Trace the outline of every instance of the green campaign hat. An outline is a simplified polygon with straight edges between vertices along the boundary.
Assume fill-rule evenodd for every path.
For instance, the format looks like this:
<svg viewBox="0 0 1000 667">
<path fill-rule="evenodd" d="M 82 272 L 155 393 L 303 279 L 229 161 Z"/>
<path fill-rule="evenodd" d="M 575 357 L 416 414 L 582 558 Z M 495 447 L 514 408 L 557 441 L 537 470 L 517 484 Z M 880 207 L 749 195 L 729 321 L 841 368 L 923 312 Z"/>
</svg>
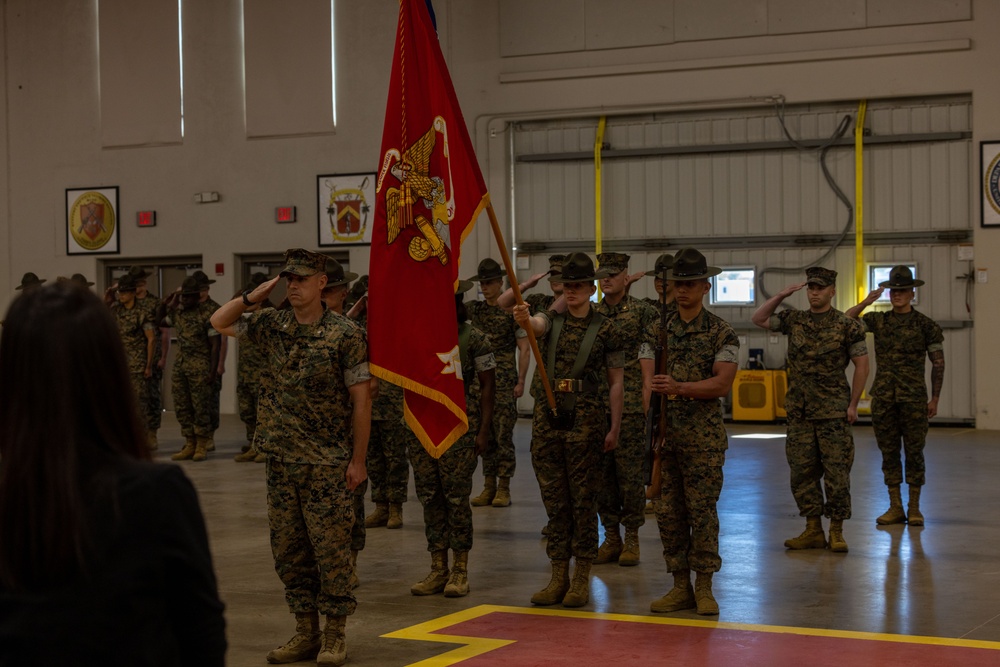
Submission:
<svg viewBox="0 0 1000 667">
<path fill-rule="evenodd" d="M 672 268 L 674 261 L 674 256 L 668 253 L 664 253 L 657 257 L 653 272 L 647 272 L 647 275 L 654 274 L 654 277 L 662 277 L 663 274 Z"/>
<path fill-rule="evenodd" d="M 470 281 L 475 282 L 486 281 L 505 277 L 505 272 L 498 262 L 490 258 L 486 258 L 479 263 L 477 274 L 469 278 Z"/>
<path fill-rule="evenodd" d="M 341 285 L 345 285 L 358 278 L 358 274 L 349 271 L 345 271 L 342 265 L 337 260 L 327 257 L 326 264 L 326 273 L 328 281 L 326 287 L 333 287 Z"/>
<path fill-rule="evenodd" d="M 201 270 L 196 270 L 192 275 L 199 283 L 203 288 L 207 286 L 216 282 L 215 280 L 211 279 Z"/>
<path fill-rule="evenodd" d="M 667 273 L 667 280 L 699 280 L 718 275 L 723 270 L 719 267 L 708 266 L 705 256 L 693 247 L 680 250 L 674 257 L 672 266 Z"/>
<path fill-rule="evenodd" d="M 27 272 L 22 277 L 20 286 L 16 287 L 15 290 L 21 290 L 26 288 L 38 286 L 47 281 L 44 279 L 39 279 L 35 273 L 31 272 Z"/>
<path fill-rule="evenodd" d="M 136 285 L 136 277 L 129 273 L 126 273 L 118 278 L 117 292 L 135 292 L 137 288 Z"/>
<path fill-rule="evenodd" d="M 607 277 L 612 274 L 602 267 L 595 272 L 593 260 L 585 253 L 576 252 L 567 256 L 562 266 L 560 273 L 550 277 L 549 281 L 553 283 L 583 282 Z"/>
<path fill-rule="evenodd" d="M 199 294 L 203 288 L 202 283 L 193 275 L 185 278 L 181 287 L 181 295 L 187 295 Z"/>
<path fill-rule="evenodd" d="M 150 274 L 143 267 L 136 265 L 132 265 L 127 272 L 138 280 L 147 278 Z"/>
<path fill-rule="evenodd" d="M 457 295 L 462 294 L 466 292 L 472 288 L 475 284 L 470 280 L 459 280 L 456 287 L 455 294 Z"/>
<path fill-rule="evenodd" d="M 94 285 L 94 282 L 88 281 L 86 277 L 79 273 L 74 273 L 68 281 L 82 287 L 89 287 Z"/>
<path fill-rule="evenodd" d="M 894 289 L 904 289 L 922 286 L 926 283 L 922 280 L 914 279 L 911 269 L 905 265 L 897 265 L 892 268 L 888 280 L 879 283 L 879 287 Z"/>
</svg>

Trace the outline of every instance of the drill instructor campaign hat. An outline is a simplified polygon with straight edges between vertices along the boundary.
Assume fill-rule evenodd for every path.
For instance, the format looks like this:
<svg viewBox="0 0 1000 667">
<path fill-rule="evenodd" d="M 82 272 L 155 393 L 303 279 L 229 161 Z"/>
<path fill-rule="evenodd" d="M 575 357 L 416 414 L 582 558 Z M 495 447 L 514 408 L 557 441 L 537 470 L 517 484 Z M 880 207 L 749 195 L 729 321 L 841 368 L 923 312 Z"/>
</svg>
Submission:
<svg viewBox="0 0 1000 667">
<path fill-rule="evenodd" d="M 926 283 L 922 280 L 914 279 L 911 269 L 907 266 L 903 265 L 897 265 L 892 268 L 888 280 L 879 283 L 879 287 L 893 289 L 904 289 L 922 286 Z"/>
<path fill-rule="evenodd" d="M 607 269 L 601 268 L 595 272 L 593 260 L 585 253 L 578 252 L 570 254 L 566 257 L 559 274 L 553 275 L 548 280 L 553 283 L 585 282 L 606 277 L 612 275 Z"/>
<path fill-rule="evenodd" d="M 203 287 L 202 283 L 193 275 L 185 278 L 181 287 L 181 295 L 189 295 L 200 294 Z"/>
<path fill-rule="evenodd" d="M 31 272 L 27 272 L 22 277 L 20 286 L 16 287 L 15 290 L 21 290 L 25 288 L 38 286 L 47 281 L 44 279 L 39 279 L 35 273 Z"/>
<path fill-rule="evenodd" d="M 345 271 L 342 265 L 335 259 L 327 257 L 326 262 L 326 273 L 328 281 L 325 287 L 327 288 L 345 285 L 358 278 L 358 274 L 349 271 Z"/>
<path fill-rule="evenodd" d="M 648 271 L 646 273 L 647 276 L 651 275 L 655 278 L 661 278 L 665 272 L 669 271 L 672 268 L 674 260 L 674 256 L 668 253 L 664 253 L 657 257 L 654 269 L 652 272 Z"/>
<path fill-rule="evenodd" d="M 498 262 L 490 258 L 486 258 L 479 263 L 478 267 L 477 274 L 469 278 L 469 281 L 478 282 L 504 278 L 506 275 L 503 269 Z"/>
<path fill-rule="evenodd" d="M 674 257 L 672 265 L 667 272 L 667 280 L 686 281 L 705 279 L 717 275 L 723 271 L 720 267 L 708 266 L 705 256 L 693 247 L 681 249 Z"/>
<path fill-rule="evenodd" d="M 129 273 L 126 273 L 118 278 L 117 292 L 134 292 L 137 290 L 136 283 L 137 282 L 135 277 Z"/>
</svg>

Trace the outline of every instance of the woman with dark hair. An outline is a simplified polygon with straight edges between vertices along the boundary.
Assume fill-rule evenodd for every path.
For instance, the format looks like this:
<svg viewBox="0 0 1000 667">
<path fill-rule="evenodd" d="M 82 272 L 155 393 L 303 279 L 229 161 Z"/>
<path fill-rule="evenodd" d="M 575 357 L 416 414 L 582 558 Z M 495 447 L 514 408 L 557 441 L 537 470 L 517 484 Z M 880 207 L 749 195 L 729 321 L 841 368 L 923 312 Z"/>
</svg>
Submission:
<svg viewBox="0 0 1000 667">
<path fill-rule="evenodd" d="M 223 616 L 202 516 L 192 484 L 177 467 L 150 463 L 144 428 L 138 416 L 121 339 L 109 311 L 95 295 L 71 284 L 55 284 L 21 296 L 9 306 L 0 346 L 0 666 L 52 665 L 94 661 L 125 665 L 223 665 L 226 646 Z"/>
</svg>

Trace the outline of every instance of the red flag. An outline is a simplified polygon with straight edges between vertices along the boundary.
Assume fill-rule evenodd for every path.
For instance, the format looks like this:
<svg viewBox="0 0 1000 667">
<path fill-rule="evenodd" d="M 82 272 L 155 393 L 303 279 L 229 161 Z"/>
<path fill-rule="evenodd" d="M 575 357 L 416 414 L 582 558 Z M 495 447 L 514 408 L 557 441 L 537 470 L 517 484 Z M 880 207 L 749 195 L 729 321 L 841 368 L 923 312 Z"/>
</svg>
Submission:
<svg viewBox="0 0 1000 667">
<path fill-rule="evenodd" d="M 489 198 L 425 1 L 400 0 L 400 10 L 379 165 L 369 273 L 369 299 L 368 312 L 370 357 L 373 375 L 404 387 L 404 417 L 425 448 L 436 459 L 468 430 L 454 300 L 461 245 Z"/>
</svg>

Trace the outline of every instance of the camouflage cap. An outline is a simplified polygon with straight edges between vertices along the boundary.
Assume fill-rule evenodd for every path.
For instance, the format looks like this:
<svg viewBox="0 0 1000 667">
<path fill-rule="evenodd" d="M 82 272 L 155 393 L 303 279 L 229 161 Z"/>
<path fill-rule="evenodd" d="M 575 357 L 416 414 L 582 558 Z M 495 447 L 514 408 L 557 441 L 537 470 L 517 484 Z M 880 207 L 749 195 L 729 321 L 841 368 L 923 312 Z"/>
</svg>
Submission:
<svg viewBox="0 0 1000 667">
<path fill-rule="evenodd" d="M 818 285 L 824 287 L 835 285 L 837 275 L 837 271 L 818 266 L 810 267 L 806 270 L 806 283 Z"/>
<path fill-rule="evenodd" d="M 22 277 L 20 286 L 16 287 L 15 290 L 21 290 L 25 288 L 35 287 L 47 281 L 44 279 L 39 279 L 35 273 L 31 272 L 27 272 Z"/>
<path fill-rule="evenodd" d="M 477 272 L 478 273 L 468 279 L 473 282 L 487 281 L 497 279 L 501 279 L 505 276 L 505 272 L 498 262 L 490 258 L 486 258 L 480 262 Z"/>
<path fill-rule="evenodd" d="M 136 285 L 137 280 L 132 274 L 126 273 L 118 278 L 117 291 L 120 292 L 135 292 L 137 288 Z"/>
<path fill-rule="evenodd" d="M 203 288 L 207 286 L 216 282 L 215 280 L 211 279 L 201 270 L 196 270 L 192 275 L 199 283 Z"/>
<path fill-rule="evenodd" d="M 183 295 L 196 295 L 200 293 L 204 286 L 202 284 L 196 277 L 192 275 L 185 278 L 182 284 L 180 293 Z"/>
<path fill-rule="evenodd" d="M 70 282 L 82 287 L 89 287 L 94 285 L 94 282 L 88 281 L 86 277 L 79 273 L 75 273 L 69 278 L 69 282 Z"/>
<path fill-rule="evenodd" d="M 601 253 L 596 256 L 600 267 L 609 272 L 609 275 L 615 275 L 627 269 L 630 256 L 626 254 L 609 252 L 610 253 Z"/>
<path fill-rule="evenodd" d="M 284 277 L 287 274 L 305 277 L 326 271 L 327 258 L 325 255 L 300 248 L 294 248 L 286 251 L 284 257 L 285 265 L 278 274 Z"/>
<path fill-rule="evenodd" d="M 349 271 L 345 271 L 342 265 L 337 260 L 327 257 L 326 264 L 326 273 L 328 281 L 326 285 L 327 288 L 345 285 L 358 278 L 358 274 Z"/>
<path fill-rule="evenodd" d="M 653 273 L 655 278 L 662 277 L 662 274 L 669 271 L 672 267 L 674 262 L 674 256 L 668 253 L 664 253 L 657 257 Z M 650 271 L 646 273 L 650 276 Z"/>
<path fill-rule="evenodd" d="M 667 280 L 687 281 L 700 280 L 717 275 L 723 270 L 718 267 L 708 266 L 706 257 L 699 251 L 694 248 L 689 247 L 680 250 L 674 257 L 672 265 L 667 274 Z"/>
<path fill-rule="evenodd" d="M 922 280 L 914 279 L 911 269 L 905 265 L 897 265 L 892 268 L 888 280 L 879 283 L 879 287 L 893 289 L 904 289 L 922 286 L 926 283 Z"/>
<path fill-rule="evenodd" d="M 593 260 L 587 254 L 578 252 L 567 256 L 559 273 L 550 277 L 549 281 L 553 283 L 584 282 L 607 277 L 611 275 L 604 267 L 595 272 Z"/>
<path fill-rule="evenodd" d="M 129 268 L 128 273 L 134 277 L 138 280 L 147 278 L 150 274 L 142 266 L 134 265 Z"/>
<path fill-rule="evenodd" d="M 268 280 L 268 276 L 262 272 L 254 272 L 251 276 L 244 288 L 244 291 L 251 291 Z"/>
<path fill-rule="evenodd" d="M 550 270 L 549 271 L 550 274 L 557 274 L 561 272 L 566 256 L 562 254 L 554 254 L 548 258 Z"/>
</svg>

